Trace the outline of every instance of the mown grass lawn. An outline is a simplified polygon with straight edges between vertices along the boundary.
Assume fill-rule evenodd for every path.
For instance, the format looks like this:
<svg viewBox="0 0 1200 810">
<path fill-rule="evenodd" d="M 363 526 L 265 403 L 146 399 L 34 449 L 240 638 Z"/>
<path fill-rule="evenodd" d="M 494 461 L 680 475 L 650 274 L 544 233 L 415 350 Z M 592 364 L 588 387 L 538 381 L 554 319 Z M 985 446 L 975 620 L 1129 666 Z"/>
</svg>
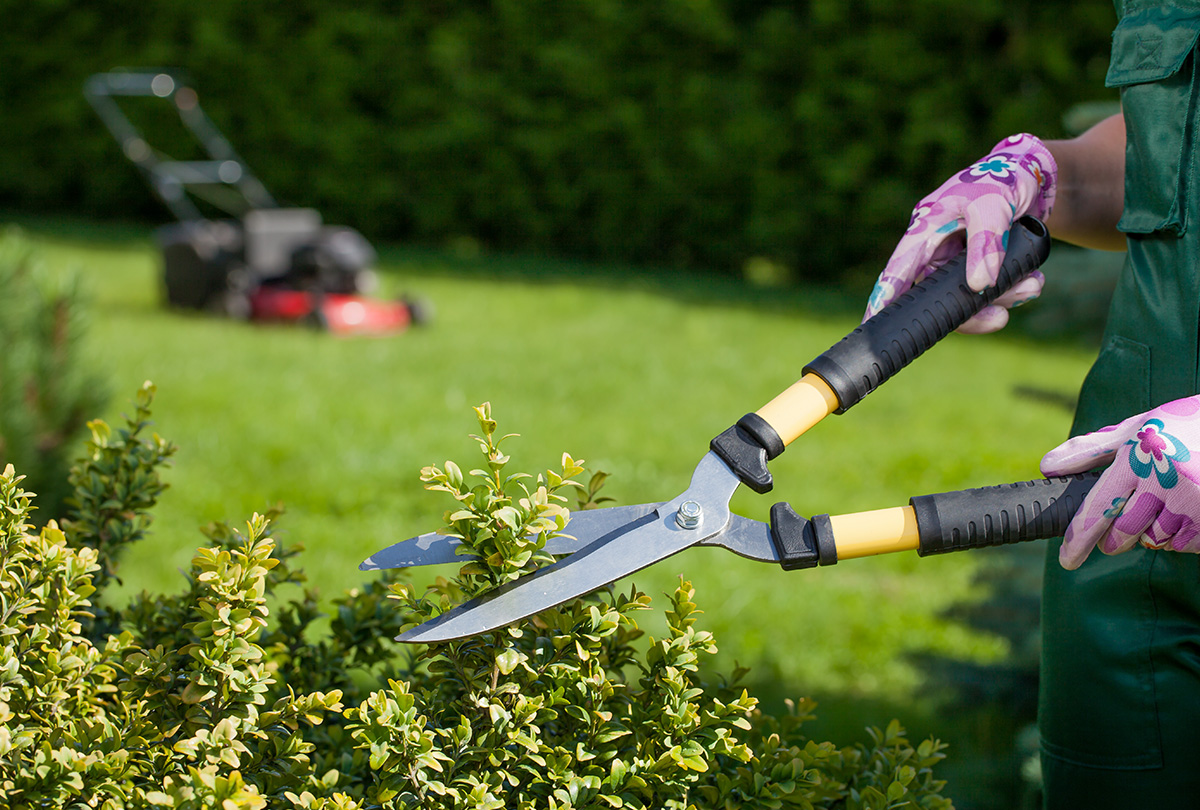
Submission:
<svg viewBox="0 0 1200 810">
<path fill-rule="evenodd" d="M 114 240 L 34 224 L 30 230 L 52 268 L 79 268 L 95 293 L 91 351 L 111 376 L 116 397 L 106 418 L 114 421 L 143 379 L 157 383 L 156 429 L 180 446 L 151 539 L 131 554 L 122 571 L 126 589 L 172 589 L 202 538 L 195 527 L 211 520 L 239 520 L 278 501 L 286 504 L 285 538 L 305 544 L 308 576 L 327 595 L 363 581 L 356 564 L 375 549 L 437 526 L 446 503 L 421 488 L 418 469 L 450 458 L 474 461 L 472 405 L 489 400 L 503 429 L 523 435 L 510 443 L 517 468 L 535 471 L 554 464 L 563 450 L 612 475 L 606 492 L 622 504 L 665 499 L 682 490 L 711 437 L 791 384 L 805 363 L 854 328 L 860 291 L 753 291 L 728 280 L 672 274 L 643 278 L 632 270 L 509 258 L 458 259 L 448 254 L 385 251 L 382 273 L 385 294 L 416 293 L 436 307 L 434 324 L 388 339 L 339 339 L 300 328 L 257 326 L 168 311 L 159 305 L 157 257 L 146 235 Z M 1022 396 L 1022 388 L 1073 397 L 1093 355 L 1089 348 L 1036 342 L 1014 335 L 982 338 L 954 335 L 849 413 L 825 420 L 772 464 L 778 486 L 770 497 L 739 490 L 734 511 L 763 520 L 773 500 L 789 499 L 802 514 L 855 511 L 904 504 L 911 495 L 1036 477 L 1039 457 L 1065 436 L 1071 414 L 1048 400 Z M 754 668 L 750 679 L 777 695 L 834 695 L 904 707 L 920 683 L 908 655 L 924 650 L 983 660 L 1003 655 L 1003 645 L 938 618 L 945 607 L 972 594 L 971 576 L 983 552 L 922 560 L 911 554 L 849 561 L 827 569 L 788 573 L 704 548 L 677 556 L 633 577 L 638 586 L 657 596 L 682 575 L 694 581 L 726 672 L 735 660 Z"/>
</svg>

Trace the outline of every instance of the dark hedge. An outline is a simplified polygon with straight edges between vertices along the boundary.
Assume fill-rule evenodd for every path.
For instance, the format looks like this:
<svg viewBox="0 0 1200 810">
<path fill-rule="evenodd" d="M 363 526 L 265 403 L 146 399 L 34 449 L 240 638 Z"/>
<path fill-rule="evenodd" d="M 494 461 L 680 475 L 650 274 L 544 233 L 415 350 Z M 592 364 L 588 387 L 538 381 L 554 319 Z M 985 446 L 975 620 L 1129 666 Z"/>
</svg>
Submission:
<svg viewBox="0 0 1200 810">
<path fill-rule="evenodd" d="M 327 220 L 356 226 L 374 239 L 432 244 L 467 235 L 489 248 L 738 271 L 749 256 L 766 256 L 794 267 L 803 278 L 828 278 L 887 257 L 917 198 L 1001 137 L 1019 130 L 1060 135 L 1063 114 L 1073 102 L 1115 98 L 1102 87 L 1113 15 L 1109 4 L 1038 0 L 822 0 L 782 2 L 767 0 L 498 0 L 494 2 L 333 2 L 329 0 L 160 0 L 156 2 L 33 0 L 9 6 L 0 34 L 0 209 L 160 220 L 167 218 L 81 97 L 85 76 L 117 66 L 177 65 L 191 73 L 205 108 L 279 199 L 320 208 Z"/>
</svg>

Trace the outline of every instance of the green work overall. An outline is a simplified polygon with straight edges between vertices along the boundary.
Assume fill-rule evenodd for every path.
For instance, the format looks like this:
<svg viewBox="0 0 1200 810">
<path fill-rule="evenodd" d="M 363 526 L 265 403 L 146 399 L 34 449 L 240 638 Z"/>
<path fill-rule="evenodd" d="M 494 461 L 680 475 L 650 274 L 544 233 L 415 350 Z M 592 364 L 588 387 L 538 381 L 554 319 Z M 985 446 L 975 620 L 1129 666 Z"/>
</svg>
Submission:
<svg viewBox="0 0 1200 810">
<path fill-rule="evenodd" d="M 1046 808 L 1200 808 L 1200 555 L 1134 549 L 1112 557 L 1094 552 L 1077 572 L 1063 571 L 1057 561 L 1058 544 L 1052 544 L 1047 560 L 1043 608 L 1043 656 L 1039 715 Z M 1127 133 L 1125 207 L 1119 227 L 1128 234 L 1128 258 L 1113 301 L 1101 352 L 1084 383 L 1072 433 L 1091 431 L 1198 391 L 1200 312 L 1200 177 L 1197 173 L 1198 61 L 1195 53 L 1200 24 L 1200 2 L 1128 2 L 1120 3 L 1107 85 L 1120 88 Z"/>
</svg>

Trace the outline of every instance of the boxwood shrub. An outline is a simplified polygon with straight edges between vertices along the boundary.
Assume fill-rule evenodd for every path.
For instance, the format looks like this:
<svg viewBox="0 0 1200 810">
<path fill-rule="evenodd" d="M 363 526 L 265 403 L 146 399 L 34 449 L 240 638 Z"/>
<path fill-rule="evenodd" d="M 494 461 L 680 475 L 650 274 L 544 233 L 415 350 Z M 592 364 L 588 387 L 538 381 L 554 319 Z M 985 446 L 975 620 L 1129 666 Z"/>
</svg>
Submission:
<svg viewBox="0 0 1200 810">
<path fill-rule="evenodd" d="M 446 644 L 410 649 L 391 640 L 403 629 L 548 562 L 544 538 L 569 527 L 568 496 L 595 506 L 600 478 L 581 485 L 585 467 L 569 456 L 537 477 L 511 472 L 487 405 L 477 408 L 482 461 L 467 473 L 453 461 L 424 469 L 422 480 L 451 499 L 445 525 L 471 554 L 454 575 L 418 590 L 403 572 L 377 577 L 325 604 L 303 586 L 298 546 L 284 547 L 273 534 L 278 511 L 252 516 L 243 526 L 209 525 L 179 594 L 140 594 L 119 607 L 104 597 L 122 551 L 147 531 L 173 446 L 148 430 L 154 387 L 146 384 L 120 429 L 92 421 L 90 439 L 70 478 L 74 491 L 66 519 L 35 529 L 30 521 L 31 496 L 10 464 L 0 476 L 0 794 L 14 808 L 333 808 L 950 808 L 935 770 L 945 753 L 934 739 L 912 746 L 896 722 L 872 733 L 869 745 L 840 746 L 803 735 L 813 704 L 801 698 L 784 717 L 766 716 L 737 684 L 739 673 L 712 673 L 704 664 L 717 642 L 701 625 L 694 589 L 683 580 L 660 608 L 637 589 L 600 591 L 508 628 Z M 650 638 L 638 624 L 655 609 L 664 610 L 667 631 Z M 327 612 L 328 630 L 313 626 Z"/>
</svg>

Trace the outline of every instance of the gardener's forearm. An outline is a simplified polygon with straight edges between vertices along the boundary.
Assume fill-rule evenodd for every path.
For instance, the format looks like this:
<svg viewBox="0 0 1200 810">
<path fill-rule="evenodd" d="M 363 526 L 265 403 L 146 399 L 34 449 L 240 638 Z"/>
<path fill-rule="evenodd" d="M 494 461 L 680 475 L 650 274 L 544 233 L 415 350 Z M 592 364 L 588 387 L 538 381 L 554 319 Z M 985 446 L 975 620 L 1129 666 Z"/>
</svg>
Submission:
<svg viewBox="0 0 1200 810">
<path fill-rule="evenodd" d="M 1074 139 L 1046 142 L 1058 165 L 1057 193 L 1053 210 L 1047 219 L 1047 226 L 1056 238 L 1086 247 L 1108 250 L 1125 250 L 1125 236 L 1115 227 L 1123 211 L 1125 150 L 1125 126 L 1123 116 L 1118 114 L 1102 121 Z"/>
</svg>

